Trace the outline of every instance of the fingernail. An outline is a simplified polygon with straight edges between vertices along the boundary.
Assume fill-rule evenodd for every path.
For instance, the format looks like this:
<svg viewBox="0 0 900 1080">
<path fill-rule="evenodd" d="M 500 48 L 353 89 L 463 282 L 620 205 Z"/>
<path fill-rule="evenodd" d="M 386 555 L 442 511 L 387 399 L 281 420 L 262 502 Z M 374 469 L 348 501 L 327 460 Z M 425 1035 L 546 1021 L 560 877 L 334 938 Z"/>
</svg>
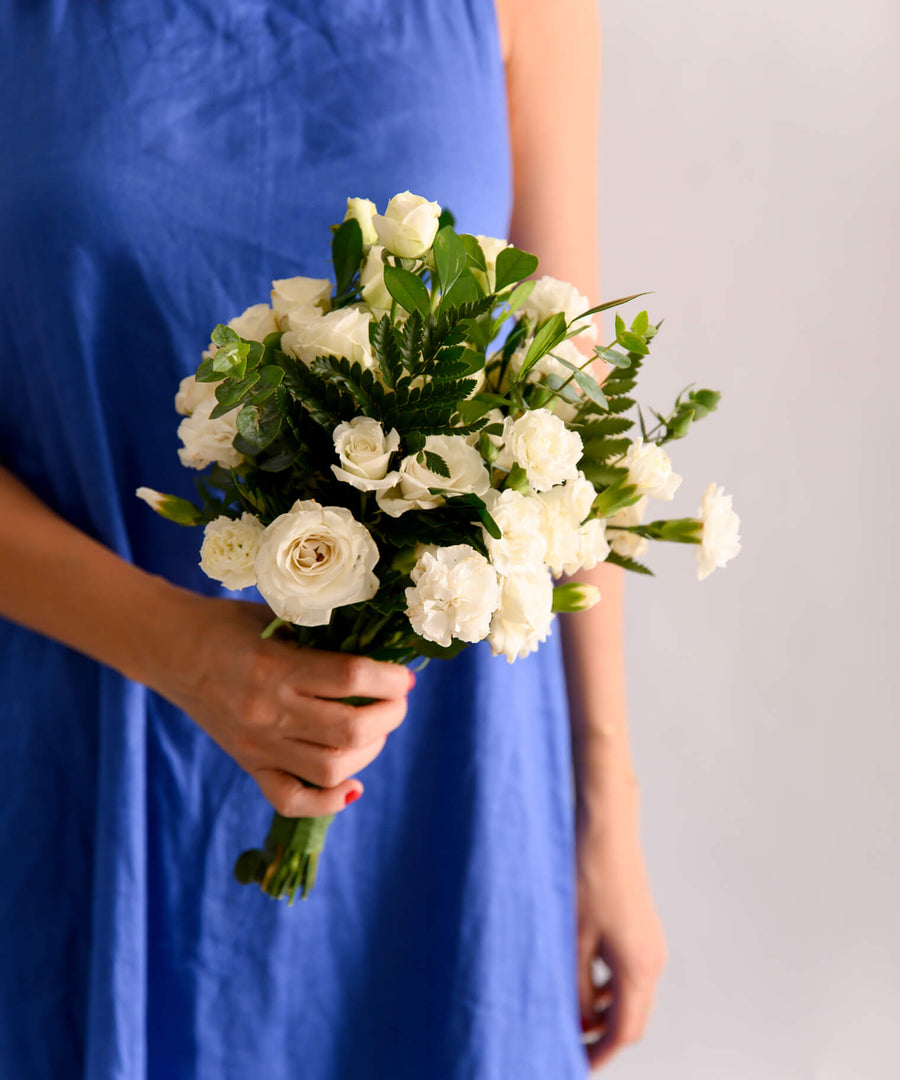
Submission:
<svg viewBox="0 0 900 1080">
<path fill-rule="evenodd" d="M 361 791 L 355 788 L 350 790 L 345 797 L 344 804 L 346 807 L 357 800 L 361 795 Z"/>
</svg>

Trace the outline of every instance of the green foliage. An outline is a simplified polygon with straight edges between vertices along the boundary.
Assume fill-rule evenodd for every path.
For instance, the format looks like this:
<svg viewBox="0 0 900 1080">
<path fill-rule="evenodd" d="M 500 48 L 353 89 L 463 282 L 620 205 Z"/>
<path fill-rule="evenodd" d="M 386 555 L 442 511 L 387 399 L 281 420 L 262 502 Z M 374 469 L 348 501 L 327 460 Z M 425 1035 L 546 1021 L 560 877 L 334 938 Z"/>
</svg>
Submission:
<svg viewBox="0 0 900 1080">
<path fill-rule="evenodd" d="M 334 265 L 336 286 L 335 291 L 336 296 L 340 297 L 350 291 L 354 280 L 359 271 L 363 256 L 363 241 L 361 228 L 358 221 L 350 217 L 340 225 L 334 234 L 332 242 L 332 260 Z"/>
<path fill-rule="evenodd" d="M 427 290 L 420 277 L 405 269 L 387 264 L 384 268 L 384 278 L 386 287 L 393 298 L 403 308 L 410 313 L 416 312 L 423 317 L 427 317 L 430 310 L 430 302 Z"/>
<path fill-rule="evenodd" d="M 499 252 L 496 262 L 495 290 L 498 291 L 513 283 L 529 277 L 535 272 L 538 266 L 538 258 L 532 254 L 513 247 L 507 247 Z"/>
<path fill-rule="evenodd" d="M 604 563 L 615 565 L 624 569 L 651 576 L 655 576 L 652 570 L 643 564 L 631 558 L 622 556 L 611 550 L 604 561 Z"/>
</svg>

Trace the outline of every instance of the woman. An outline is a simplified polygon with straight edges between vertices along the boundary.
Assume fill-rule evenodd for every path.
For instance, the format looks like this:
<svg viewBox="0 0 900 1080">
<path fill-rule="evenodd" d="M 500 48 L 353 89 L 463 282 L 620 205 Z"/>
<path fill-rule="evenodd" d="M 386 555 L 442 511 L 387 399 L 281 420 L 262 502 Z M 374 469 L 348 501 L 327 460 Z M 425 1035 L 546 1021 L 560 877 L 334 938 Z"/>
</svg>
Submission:
<svg viewBox="0 0 900 1080">
<path fill-rule="evenodd" d="M 542 269 L 599 299 L 595 234 L 597 34 L 594 0 L 501 0 L 352 0 L 335 9 L 306 0 L 73 5 L 47 0 L 0 13 L 0 76 L 7 105 L 0 170 L 3 262 L 10 277 L 0 302 L 5 354 L 0 450 L 2 643 L 3 853 L 10 883 L 1 902 L 0 1062 L 11 1075 L 106 1078 L 205 1077 L 577 1077 L 585 1070 L 576 1014 L 578 1003 L 595 1065 L 642 1033 L 665 952 L 639 849 L 635 784 L 627 744 L 621 637 L 621 572 L 605 566 L 592 573 L 604 602 L 562 628 L 572 734 L 566 732 L 558 638 L 511 668 L 477 648 L 423 670 L 413 693 L 406 669 L 259 641 L 267 616 L 258 606 L 223 598 L 196 568 L 196 536 L 154 519 L 132 496 L 138 484 L 189 492 L 174 453 L 172 394 L 212 325 L 264 297 L 271 277 L 327 274 L 323 236 L 349 194 L 385 199 L 407 187 L 452 208 L 462 230 L 504 236 L 539 254 Z M 362 769 L 369 789 L 357 808 L 336 820 L 314 894 L 292 911 L 228 880 L 233 854 L 262 837 L 269 803 L 294 817 L 341 811 L 363 792 Z M 331 699 L 353 694 L 378 700 L 352 713 Z M 591 965 L 599 955 L 613 974 L 595 989 Z M 577 813 L 572 824 L 568 754 L 574 753 Z"/>
</svg>

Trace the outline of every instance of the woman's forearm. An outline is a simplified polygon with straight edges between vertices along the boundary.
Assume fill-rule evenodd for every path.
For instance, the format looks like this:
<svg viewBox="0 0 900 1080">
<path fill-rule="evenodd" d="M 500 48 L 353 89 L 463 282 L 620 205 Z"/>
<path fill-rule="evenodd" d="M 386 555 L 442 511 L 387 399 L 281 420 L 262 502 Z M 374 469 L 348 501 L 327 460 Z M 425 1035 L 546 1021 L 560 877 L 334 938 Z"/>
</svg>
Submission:
<svg viewBox="0 0 900 1080">
<path fill-rule="evenodd" d="M 620 805 L 623 800 L 636 807 L 637 791 L 629 743 L 623 638 L 624 571 L 616 566 L 601 564 L 594 569 L 577 573 L 577 580 L 596 585 L 601 593 L 602 600 L 587 612 L 560 616 L 570 713 L 578 815 L 592 817 L 603 815 L 612 799 Z"/>
<path fill-rule="evenodd" d="M 0 468 L 0 615 L 56 640 L 141 682 L 152 682 L 155 670 L 169 662 L 167 641 L 193 595 L 131 564 L 53 512 L 10 472 Z"/>
</svg>

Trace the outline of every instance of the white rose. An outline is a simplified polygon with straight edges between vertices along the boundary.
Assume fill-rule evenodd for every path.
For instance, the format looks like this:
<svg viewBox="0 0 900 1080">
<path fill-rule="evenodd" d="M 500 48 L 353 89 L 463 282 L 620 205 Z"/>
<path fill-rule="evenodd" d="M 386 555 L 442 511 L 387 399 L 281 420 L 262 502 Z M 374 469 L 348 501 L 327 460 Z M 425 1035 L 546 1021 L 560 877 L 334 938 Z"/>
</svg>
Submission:
<svg viewBox="0 0 900 1080">
<path fill-rule="evenodd" d="M 228 589 L 239 590 L 256 584 L 255 562 L 264 530 L 262 523 L 252 514 L 244 513 L 239 521 L 223 515 L 206 524 L 200 552 L 200 566 L 206 575 L 220 582 Z"/>
<path fill-rule="evenodd" d="M 430 494 L 429 488 L 440 488 L 456 493 L 472 493 L 483 495 L 490 487 L 490 478 L 480 453 L 461 436 L 428 436 L 424 449 L 439 455 L 445 462 L 450 473 L 449 478 L 433 472 L 417 459 L 417 455 L 410 455 L 401 462 L 396 483 L 387 489 L 376 493 L 376 498 L 381 509 L 394 518 L 411 509 L 431 509 L 445 504 L 443 496 Z"/>
<path fill-rule="evenodd" d="M 575 479 L 552 488 L 535 497 L 542 510 L 542 530 L 547 543 L 546 561 L 555 577 L 573 573 L 580 569 L 589 569 L 605 559 L 609 552 L 605 534 L 605 522 L 600 519 L 585 520 L 589 515 L 595 495 L 593 486 L 580 472 Z"/>
<path fill-rule="evenodd" d="M 671 461 L 665 450 L 653 443 L 644 444 L 641 436 L 629 446 L 627 453 L 619 464 L 627 468 L 629 473 L 628 482 L 635 485 L 639 494 L 646 495 L 670 502 L 682 481 L 682 477 L 673 472 Z"/>
<path fill-rule="evenodd" d="M 360 416 L 338 425 L 333 432 L 334 445 L 341 462 L 340 467 L 334 465 L 330 466 L 336 477 L 362 491 L 383 490 L 396 482 L 398 473 L 388 474 L 389 457 L 399 448 L 400 440 L 398 432 L 392 429 L 386 436 L 380 423 L 376 420 Z"/>
<path fill-rule="evenodd" d="M 308 365 L 318 356 L 344 357 L 352 362 L 358 362 L 365 368 L 371 368 L 375 363 L 369 339 L 369 326 L 372 320 L 370 314 L 350 305 L 306 321 L 294 320 L 295 313 L 291 314 L 291 326 L 296 328 L 285 333 L 282 339 L 282 349 Z M 304 315 L 309 309 L 303 309 Z"/>
<path fill-rule="evenodd" d="M 365 198 L 347 198 L 347 208 L 344 220 L 355 219 L 359 224 L 361 229 L 363 244 L 369 246 L 377 243 L 377 234 L 373 222 L 373 218 L 377 211 L 375 204 L 372 200 Z"/>
<path fill-rule="evenodd" d="M 501 575 L 524 573 L 536 564 L 543 563 L 547 549 L 547 542 L 542 530 L 542 516 L 541 507 L 536 498 L 508 489 L 501 493 L 493 490 L 486 492 L 485 499 L 488 509 L 502 534 L 500 540 L 493 537 L 483 529 L 484 540 L 492 563 Z"/>
<path fill-rule="evenodd" d="M 698 515 L 702 523 L 701 543 L 696 549 L 698 568 L 698 580 L 703 581 L 716 567 L 724 567 L 729 560 L 737 556 L 741 550 L 739 532 L 740 518 L 732 508 L 732 495 L 724 495 L 724 487 L 711 482 L 703 495 Z"/>
<path fill-rule="evenodd" d="M 504 239 L 485 236 L 479 234 L 474 237 L 478 242 L 484 256 L 486 265 L 486 272 L 473 268 L 472 272 L 481 283 L 487 292 L 492 292 L 495 286 L 496 276 L 496 261 L 500 252 L 511 245 Z"/>
<path fill-rule="evenodd" d="M 272 307 L 281 325 L 288 312 L 295 308 L 314 306 L 323 311 L 328 311 L 333 283 L 327 279 L 315 279 L 299 276 L 294 278 L 273 280 L 271 293 Z"/>
<path fill-rule="evenodd" d="M 432 245 L 437 231 L 441 208 L 438 203 L 429 201 L 408 191 L 393 196 L 389 202 L 384 215 L 374 215 L 373 222 L 379 242 L 393 254 L 405 258 L 420 258 Z"/>
<path fill-rule="evenodd" d="M 638 559 L 644 554 L 649 545 L 649 540 L 634 533 L 617 531 L 614 526 L 630 526 L 642 524 L 647 501 L 647 497 L 642 497 L 639 501 L 619 511 L 607 520 L 608 539 L 611 549 L 623 558 Z"/>
<path fill-rule="evenodd" d="M 242 339 L 260 342 L 269 334 L 275 332 L 279 329 L 273 309 L 268 304 L 256 304 L 248 308 L 240 315 L 229 321 L 228 326 L 236 332 Z"/>
<path fill-rule="evenodd" d="M 182 380 L 175 401 L 176 410 L 186 417 L 179 424 L 177 434 L 183 445 L 178 451 L 180 462 L 186 467 L 202 470 L 214 461 L 224 468 L 235 467 L 243 461 L 243 457 L 232 445 L 237 432 L 237 415 L 240 409 L 234 409 L 217 419 L 210 419 L 210 413 L 218 404 L 215 394 L 216 383 L 198 383 L 192 375 Z"/>
<path fill-rule="evenodd" d="M 367 529 L 354 518 L 350 511 L 342 507 L 324 507 L 314 500 L 299 500 L 291 510 L 275 519 L 264 531 L 255 565 L 258 589 L 278 618 L 303 626 L 325 625 L 329 622 L 333 609 L 371 599 L 377 593 L 379 582 L 373 571 L 379 557 L 377 545 Z"/>
<path fill-rule="evenodd" d="M 539 493 L 578 475 L 578 463 L 583 454 L 583 444 L 579 434 L 566 428 L 565 422 L 547 409 L 539 408 L 527 412 L 516 420 L 507 417 L 504 423 L 503 444 L 497 463 L 499 468 L 509 470 L 514 462 L 525 470 L 529 484 Z"/>
<path fill-rule="evenodd" d="M 500 591 L 496 572 L 486 558 L 467 545 L 462 544 L 440 548 L 434 553 L 427 551 L 419 558 L 410 575 L 414 585 L 405 591 L 407 605 L 406 612 L 414 631 L 424 638 L 447 648 L 454 638 L 468 642 L 482 641 L 488 633 L 492 616 L 499 603 Z"/>
<path fill-rule="evenodd" d="M 361 293 L 364 301 L 377 313 L 382 314 L 391 308 L 393 299 L 387 289 L 384 279 L 384 264 L 382 256 L 385 247 L 376 244 L 372 246 L 366 256 L 360 271 Z"/>
<path fill-rule="evenodd" d="M 504 654 L 510 663 L 533 652 L 549 635 L 553 619 L 553 586 L 550 576 L 545 567 L 534 567 L 529 573 L 520 573 L 501 578 L 501 595 L 500 606 L 493 617 L 488 638 L 493 655 Z"/>
<path fill-rule="evenodd" d="M 549 276 L 544 276 L 537 280 L 533 290 L 521 310 L 523 316 L 539 323 L 555 313 L 562 312 L 568 324 L 572 324 L 576 317 L 591 307 L 590 301 L 571 284 Z M 597 338 L 597 328 L 590 317 L 571 326 L 571 329 L 582 329 L 580 337 L 593 344 Z"/>
</svg>

